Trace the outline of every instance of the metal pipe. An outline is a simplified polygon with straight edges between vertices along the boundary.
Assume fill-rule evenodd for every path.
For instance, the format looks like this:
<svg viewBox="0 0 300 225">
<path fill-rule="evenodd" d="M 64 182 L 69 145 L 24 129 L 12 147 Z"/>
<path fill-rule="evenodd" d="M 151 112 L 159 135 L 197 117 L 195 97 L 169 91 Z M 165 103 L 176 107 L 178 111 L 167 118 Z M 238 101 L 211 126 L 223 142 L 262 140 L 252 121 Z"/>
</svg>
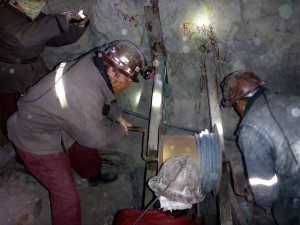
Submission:
<svg viewBox="0 0 300 225">
<path fill-rule="evenodd" d="M 131 132 L 142 132 L 143 134 L 142 152 L 142 159 L 147 162 L 157 161 L 157 158 L 153 159 L 155 160 L 150 159 L 147 155 L 147 144 L 146 146 L 147 138 L 147 133 L 144 128 L 138 127 L 128 127 L 128 131 Z"/>
<path fill-rule="evenodd" d="M 225 162 L 229 164 L 231 171 L 232 178 L 233 182 L 233 186 L 235 194 L 242 197 L 246 197 L 248 201 L 252 201 L 253 200 L 253 196 L 251 191 L 248 187 L 247 192 L 243 192 L 239 191 L 238 184 L 234 168 L 233 164 L 228 158 Z"/>
<path fill-rule="evenodd" d="M 225 162 L 229 164 L 231 171 L 232 178 L 234 190 L 237 195 L 242 197 L 246 197 L 247 195 L 247 193 L 239 191 L 237 180 L 235 172 L 233 165 L 233 164 L 228 158 Z"/>
<path fill-rule="evenodd" d="M 127 127 L 129 132 L 141 132 L 145 133 L 145 132 L 144 128 L 138 127 Z"/>
</svg>

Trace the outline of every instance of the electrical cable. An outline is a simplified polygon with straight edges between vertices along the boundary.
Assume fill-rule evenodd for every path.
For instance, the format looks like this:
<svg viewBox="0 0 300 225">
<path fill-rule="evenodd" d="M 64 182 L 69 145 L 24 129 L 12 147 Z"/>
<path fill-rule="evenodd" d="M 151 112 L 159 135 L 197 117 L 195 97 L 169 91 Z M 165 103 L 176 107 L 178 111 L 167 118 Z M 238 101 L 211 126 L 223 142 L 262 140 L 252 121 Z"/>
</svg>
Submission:
<svg viewBox="0 0 300 225">
<path fill-rule="evenodd" d="M 68 72 L 84 57 L 93 51 L 95 51 L 100 48 L 98 47 L 96 47 L 92 49 L 85 53 L 81 55 L 76 59 L 75 59 L 76 61 L 64 72 L 63 73 L 61 77 L 55 81 L 55 83 L 49 88 L 39 96 L 36 98 L 32 100 L 23 100 L 22 97 L 19 101 L 30 103 L 30 102 L 34 102 L 38 100 L 44 96 L 46 94 L 66 75 L 67 71 Z"/>
<path fill-rule="evenodd" d="M 139 49 L 135 44 L 130 41 L 126 40 L 116 40 L 107 44 L 106 42 L 100 47 L 96 47 L 79 56 L 73 64 L 65 71 L 63 73 L 59 79 L 56 80 L 54 84 L 39 96 L 36 98 L 32 100 L 22 100 L 22 98 L 21 97 L 20 101 L 30 103 L 30 102 L 34 102 L 38 100 L 44 96 L 46 94 L 59 82 L 60 82 L 63 77 L 65 77 L 66 73 L 70 71 L 82 58 L 94 51 L 100 50 L 103 49 L 105 50 L 106 49 L 113 44 L 115 44 L 119 42 L 127 42 L 131 44 L 137 48 L 138 49 Z M 141 55 L 145 62 L 147 69 L 151 69 L 146 60 L 145 57 L 143 57 L 142 53 L 139 51 Z M 144 76 L 143 77 L 146 79 Z"/>
<path fill-rule="evenodd" d="M 300 168 L 299 163 L 294 153 L 291 145 L 287 136 L 285 132 L 278 121 L 275 117 L 270 107 L 269 102 L 267 98 L 263 89 L 263 88 L 260 87 L 261 90 L 266 104 L 271 116 L 276 124 L 277 124 L 278 128 L 279 128 L 283 135 L 285 140 L 286 140 L 288 147 L 289 150 L 291 154 L 294 161 L 298 167 L 298 171 L 300 172 Z"/>
<path fill-rule="evenodd" d="M 172 180 L 167 186 L 150 204 L 144 211 L 136 220 L 133 224 L 134 225 L 138 224 L 137 223 L 144 215 L 155 203 L 162 194 L 172 185 L 179 175 L 183 168 L 184 168 L 189 157 L 190 156 L 186 156 L 186 159 L 184 161 L 182 166 L 181 164 L 181 168 L 178 171 L 175 176 Z"/>
<path fill-rule="evenodd" d="M 187 131 L 195 133 L 197 133 L 201 132 L 201 131 L 193 129 L 194 128 L 188 128 L 173 124 L 171 124 L 167 122 L 163 123 L 162 122 L 161 126 L 166 126 L 178 129 Z M 130 111 L 126 109 L 122 109 L 122 112 L 126 113 L 130 115 L 138 117 L 146 120 L 150 120 L 149 117 L 146 116 L 141 114 Z"/>
<path fill-rule="evenodd" d="M 162 123 L 161 126 L 166 126 L 174 128 L 181 130 L 183 130 L 194 133 L 199 133 L 202 131 L 191 128 L 184 127 L 177 125 L 166 122 L 164 123 Z M 122 109 L 122 112 L 130 115 L 138 117 L 145 120 L 150 120 L 149 117 L 146 116 L 141 114 L 130 111 L 126 109 Z M 224 139 L 229 141 L 233 141 L 235 142 L 236 140 L 234 138 L 224 137 Z"/>
</svg>

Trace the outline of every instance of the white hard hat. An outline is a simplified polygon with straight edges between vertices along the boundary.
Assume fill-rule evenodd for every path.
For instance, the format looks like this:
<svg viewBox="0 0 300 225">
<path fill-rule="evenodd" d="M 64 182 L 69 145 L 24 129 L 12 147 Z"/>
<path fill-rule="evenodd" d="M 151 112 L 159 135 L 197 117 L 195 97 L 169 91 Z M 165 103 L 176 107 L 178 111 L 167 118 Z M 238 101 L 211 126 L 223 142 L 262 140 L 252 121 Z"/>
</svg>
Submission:
<svg viewBox="0 0 300 225">
<path fill-rule="evenodd" d="M 204 199 L 205 195 L 201 188 L 200 180 L 201 178 L 201 174 L 199 169 L 196 163 L 188 156 L 175 156 L 168 159 L 162 166 L 157 176 L 151 178 L 148 183 L 149 187 L 158 195 L 169 185 L 177 174 L 180 169 L 182 168 L 177 177 L 169 187 L 162 195 L 172 201 L 190 204 L 198 203 Z"/>
</svg>

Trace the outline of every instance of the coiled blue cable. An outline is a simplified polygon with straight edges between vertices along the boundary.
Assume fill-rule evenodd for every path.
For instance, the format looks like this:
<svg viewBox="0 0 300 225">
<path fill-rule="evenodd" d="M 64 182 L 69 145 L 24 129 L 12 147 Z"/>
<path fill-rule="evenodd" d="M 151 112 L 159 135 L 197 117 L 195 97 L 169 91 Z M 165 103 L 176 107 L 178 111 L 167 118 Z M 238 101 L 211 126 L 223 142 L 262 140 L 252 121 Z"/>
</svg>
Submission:
<svg viewBox="0 0 300 225">
<path fill-rule="evenodd" d="M 196 140 L 196 144 L 198 149 L 198 159 L 199 163 L 198 164 L 201 174 L 201 186 L 205 193 L 207 193 L 215 189 L 218 183 L 218 181 L 220 174 L 220 155 L 217 141 L 216 137 L 213 133 L 209 133 L 206 131 L 204 131 L 198 134 L 196 132 L 194 135 Z"/>
</svg>

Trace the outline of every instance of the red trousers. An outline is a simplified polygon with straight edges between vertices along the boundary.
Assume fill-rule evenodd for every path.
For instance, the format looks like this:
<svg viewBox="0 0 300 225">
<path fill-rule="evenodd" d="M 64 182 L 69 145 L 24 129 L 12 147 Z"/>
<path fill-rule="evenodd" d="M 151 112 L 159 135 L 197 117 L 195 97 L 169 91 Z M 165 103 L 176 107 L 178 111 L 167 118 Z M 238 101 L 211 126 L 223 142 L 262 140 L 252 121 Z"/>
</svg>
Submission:
<svg viewBox="0 0 300 225">
<path fill-rule="evenodd" d="M 180 216 L 175 218 L 175 217 L 159 210 L 151 209 L 147 211 L 137 224 L 140 225 L 194 225 L 194 223 L 192 220 L 185 216 Z M 140 215 L 144 212 L 143 210 L 131 209 L 127 209 L 120 211 L 120 212 L 117 217 L 116 225 L 132 225 Z"/>
<path fill-rule="evenodd" d="M 8 134 L 7 133 L 7 129 L 6 124 L 8 117 L 13 114 L 13 113 L 16 109 L 16 103 L 15 94 L 13 93 L 0 93 L 0 99 L 1 117 L 1 130 L 4 135 Z"/>
<path fill-rule="evenodd" d="M 85 178 L 96 175 L 101 170 L 101 159 L 97 152 L 97 149 L 88 148 L 80 145 L 75 142 L 71 147 L 67 149 L 66 156 L 63 152 L 55 154 L 49 154 L 45 155 L 33 154 L 16 147 L 17 151 L 27 167 L 31 172 L 48 190 L 50 194 L 50 198 L 52 213 L 52 225 L 81 225 L 81 214 L 80 201 L 72 171 L 71 166 L 83 177 Z"/>
</svg>

